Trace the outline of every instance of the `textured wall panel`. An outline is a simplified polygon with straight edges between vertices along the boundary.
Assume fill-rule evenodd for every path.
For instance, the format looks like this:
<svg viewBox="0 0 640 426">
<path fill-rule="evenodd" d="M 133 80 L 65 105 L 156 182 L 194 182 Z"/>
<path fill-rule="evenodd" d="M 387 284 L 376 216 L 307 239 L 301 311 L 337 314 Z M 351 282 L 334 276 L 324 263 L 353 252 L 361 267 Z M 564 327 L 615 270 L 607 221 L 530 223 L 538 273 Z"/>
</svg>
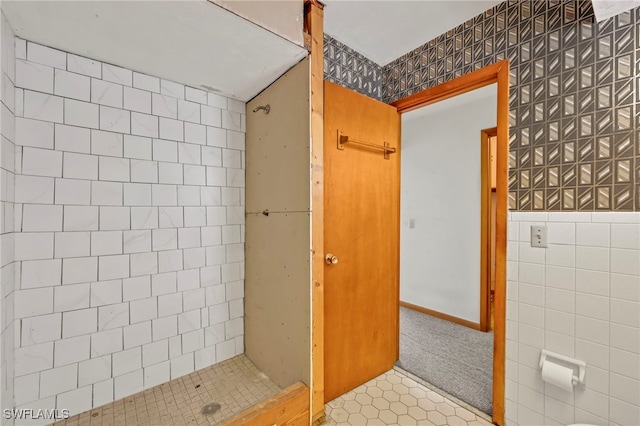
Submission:
<svg viewBox="0 0 640 426">
<path fill-rule="evenodd" d="M 324 75 L 325 79 L 358 92 L 376 99 L 380 100 L 382 95 L 382 67 L 351 48 L 326 34 L 324 36 Z"/>
<path fill-rule="evenodd" d="M 640 172 L 637 105 L 638 97 L 635 73 L 637 52 L 640 46 L 637 36 L 640 10 L 636 9 L 599 23 L 595 21 L 590 1 L 509 1 L 500 4 L 386 65 L 383 70 L 383 101 L 392 102 L 508 57 L 511 66 L 510 97 L 509 207 L 513 210 L 530 211 L 623 211 L 640 210 Z"/>
</svg>

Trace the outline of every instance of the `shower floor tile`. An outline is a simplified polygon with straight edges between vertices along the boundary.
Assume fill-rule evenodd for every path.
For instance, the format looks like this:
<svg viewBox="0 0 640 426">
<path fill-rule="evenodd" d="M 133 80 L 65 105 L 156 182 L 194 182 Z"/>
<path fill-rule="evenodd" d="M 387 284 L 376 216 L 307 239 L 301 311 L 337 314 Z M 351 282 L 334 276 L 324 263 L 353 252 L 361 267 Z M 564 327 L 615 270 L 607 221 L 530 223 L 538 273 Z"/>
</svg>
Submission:
<svg viewBox="0 0 640 426">
<path fill-rule="evenodd" d="M 278 393 L 281 389 L 260 372 L 244 354 L 127 397 L 69 418 L 63 421 L 55 423 L 56 426 L 74 426 L 87 425 L 96 426 L 119 425 L 211 425 L 216 424 Z M 206 405 L 211 414 L 201 413 Z M 208 405 L 216 403 L 221 407 L 217 410 L 217 405 Z"/>
</svg>

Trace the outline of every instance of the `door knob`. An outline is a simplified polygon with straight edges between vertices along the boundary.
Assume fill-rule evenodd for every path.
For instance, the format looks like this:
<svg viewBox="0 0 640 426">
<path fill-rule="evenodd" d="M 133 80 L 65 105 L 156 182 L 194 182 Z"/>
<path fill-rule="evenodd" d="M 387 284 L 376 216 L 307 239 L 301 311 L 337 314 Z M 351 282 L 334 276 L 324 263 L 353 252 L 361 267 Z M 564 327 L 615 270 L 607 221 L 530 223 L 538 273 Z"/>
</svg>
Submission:
<svg viewBox="0 0 640 426">
<path fill-rule="evenodd" d="M 337 264 L 338 262 L 338 258 L 334 255 L 330 253 L 327 253 L 325 257 L 325 261 L 328 265 Z"/>
</svg>

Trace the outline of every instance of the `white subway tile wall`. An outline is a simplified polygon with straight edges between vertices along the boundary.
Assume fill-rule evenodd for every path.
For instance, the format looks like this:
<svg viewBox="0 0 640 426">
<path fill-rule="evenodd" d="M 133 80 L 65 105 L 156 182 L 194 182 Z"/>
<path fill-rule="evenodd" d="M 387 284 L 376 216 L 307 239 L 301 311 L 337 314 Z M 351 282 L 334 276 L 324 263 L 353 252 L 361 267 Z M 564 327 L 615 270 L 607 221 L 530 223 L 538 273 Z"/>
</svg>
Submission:
<svg viewBox="0 0 640 426">
<path fill-rule="evenodd" d="M 14 321 L 15 276 L 20 276 L 19 262 L 15 262 L 15 232 L 20 230 L 15 223 L 22 219 L 22 214 L 17 214 L 14 207 L 15 195 L 15 183 L 16 143 L 18 138 L 25 141 L 27 145 L 39 147 L 51 143 L 52 129 L 51 124 L 31 127 L 15 121 L 15 113 L 17 108 L 15 84 L 16 80 L 15 37 L 3 13 L 0 17 L 0 56 L 1 71 L 0 94 L 0 265 L 0 402 L 3 408 L 14 406 L 14 400 L 37 397 L 37 390 L 34 395 L 34 382 L 39 380 L 39 375 L 23 377 L 17 382 L 13 371 L 19 369 L 14 363 L 14 340 L 21 340 L 19 321 Z M 51 317 L 43 317 L 25 326 L 37 328 L 30 338 L 34 345 L 41 343 L 50 346 L 53 339 L 60 335 L 60 329 L 55 325 L 47 324 Z M 41 75 L 41 69 L 36 65 L 30 68 L 22 62 L 19 66 L 24 73 L 21 79 L 26 84 L 40 84 L 51 90 L 47 75 Z M 36 210 L 30 210 L 27 215 L 28 224 L 27 232 L 46 231 L 51 227 L 58 226 L 59 212 L 49 212 L 55 217 L 49 217 L 37 226 L 31 219 Z M 42 165 L 38 154 L 29 157 L 30 166 L 36 169 Z M 40 265 L 41 261 L 33 261 L 36 269 L 43 270 L 46 275 L 50 270 L 49 265 Z M 28 275 L 26 288 L 36 287 L 39 281 Z M 42 364 L 48 364 L 47 352 L 41 360 Z M 12 424 L 12 421 L 2 419 L 0 424 Z M 14 394 L 14 386 L 20 387 L 20 391 Z M 39 191 L 33 188 L 33 197 Z"/>
<path fill-rule="evenodd" d="M 640 421 L 640 213 L 614 213 L 584 212 L 560 213 L 510 212 L 508 230 L 507 278 L 506 419 L 507 425 L 570 424 L 575 423 L 637 425 Z M 565 392 L 542 381 L 538 364 L 541 348 L 586 361 L 586 387 L 576 387 L 573 393 Z M 530 248 L 530 225 L 548 226 L 549 248 Z"/>
<path fill-rule="evenodd" d="M 3 188 L 12 188 L 15 162 L 15 208 L 12 193 L 2 193 L 2 212 L 13 217 L 2 229 L 2 246 L 15 246 L 15 254 L 2 251 L 3 342 L 15 342 L 15 404 L 22 407 L 70 409 L 73 415 L 243 353 L 243 284 L 240 272 L 244 262 L 244 103 L 18 39 L 14 45 L 25 54 L 16 62 L 17 80 L 9 92 L 23 100 L 24 109 L 16 114 L 16 135 L 3 133 Z M 13 377 L 12 360 L 4 358 L 3 372 Z M 15 274 L 15 292 L 8 290 Z M 3 108 L 14 107 L 6 104 L 3 90 Z M 15 311 L 7 309 L 15 300 Z M 16 336 L 12 337 L 14 315 Z"/>
</svg>

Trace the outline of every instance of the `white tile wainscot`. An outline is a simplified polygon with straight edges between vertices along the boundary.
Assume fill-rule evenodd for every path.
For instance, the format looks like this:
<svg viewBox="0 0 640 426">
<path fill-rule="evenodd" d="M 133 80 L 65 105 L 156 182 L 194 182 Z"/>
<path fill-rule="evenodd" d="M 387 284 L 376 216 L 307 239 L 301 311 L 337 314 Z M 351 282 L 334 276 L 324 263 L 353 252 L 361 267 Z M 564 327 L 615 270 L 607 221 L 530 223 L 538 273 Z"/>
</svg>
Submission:
<svg viewBox="0 0 640 426">
<path fill-rule="evenodd" d="M 575 423 L 602 424 L 640 424 L 640 289 L 640 212 L 509 212 L 507 274 L 506 419 L 508 425 L 570 424 Z M 569 393 L 543 382 L 538 364 L 542 348 L 586 361 L 586 386 Z M 544 225 L 548 227 L 548 248 L 530 248 L 530 225 Z"/>
</svg>

